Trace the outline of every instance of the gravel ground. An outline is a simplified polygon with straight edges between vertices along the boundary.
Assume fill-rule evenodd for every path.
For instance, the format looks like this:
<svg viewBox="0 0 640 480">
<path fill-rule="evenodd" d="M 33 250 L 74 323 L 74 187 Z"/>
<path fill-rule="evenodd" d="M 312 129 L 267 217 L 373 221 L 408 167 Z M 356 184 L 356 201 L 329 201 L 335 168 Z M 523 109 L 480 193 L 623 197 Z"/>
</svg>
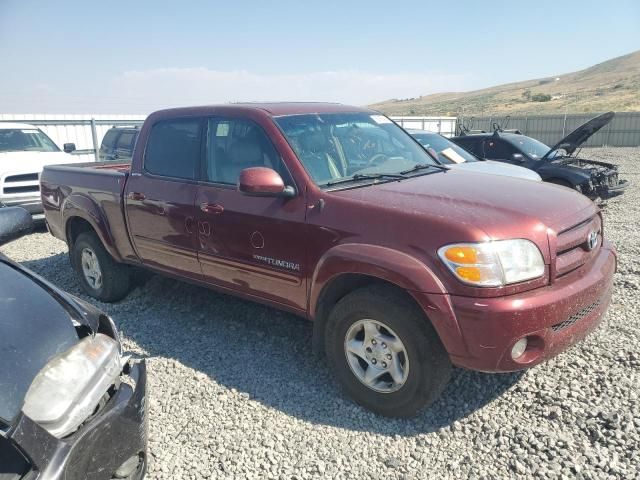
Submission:
<svg viewBox="0 0 640 480">
<path fill-rule="evenodd" d="M 190 285 L 155 276 L 119 304 L 97 304 L 115 318 L 123 332 L 126 348 L 149 357 L 150 452 L 149 479 L 250 478 L 498 478 L 531 476 L 561 478 L 640 478 L 640 388 L 640 296 L 640 149 L 586 149 L 582 156 L 619 163 L 623 176 L 634 183 L 624 196 L 609 201 L 605 208 L 605 234 L 617 244 L 620 260 L 613 302 L 601 327 L 583 342 L 553 360 L 524 373 L 491 375 L 456 369 L 450 386 L 432 407 L 413 420 L 389 420 L 364 411 L 342 395 L 327 370 L 326 363 L 310 354 L 311 325 L 290 315 Z M 2 251 L 67 290 L 84 298 L 68 264 L 65 245 L 45 233 L 36 233 L 3 247 Z"/>
</svg>

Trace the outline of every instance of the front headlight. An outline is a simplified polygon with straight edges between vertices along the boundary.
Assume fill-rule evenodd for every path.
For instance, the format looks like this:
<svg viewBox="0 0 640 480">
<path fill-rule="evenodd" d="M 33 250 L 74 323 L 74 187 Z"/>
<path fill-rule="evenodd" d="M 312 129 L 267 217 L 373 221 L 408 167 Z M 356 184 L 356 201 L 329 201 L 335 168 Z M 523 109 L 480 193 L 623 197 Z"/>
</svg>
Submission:
<svg viewBox="0 0 640 480">
<path fill-rule="evenodd" d="M 110 386 L 114 384 L 121 372 L 123 366 L 118 343 L 104 334 L 97 334 L 93 336 L 87 336 L 73 347 L 50 360 L 34 379 L 25 397 L 23 413 L 55 436 L 61 438 L 75 431 L 94 411 Z"/>
<path fill-rule="evenodd" d="M 470 285 L 485 287 L 493 287 L 516 283 L 540 277 L 544 274 L 545 266 L 541 253 L 535 244 L 528 240 L 520 239 L 474 243 L 463 243 L 444 246 L 438 250 L 438 255 L 456 277 L 463 282 Z"/>
</svg>

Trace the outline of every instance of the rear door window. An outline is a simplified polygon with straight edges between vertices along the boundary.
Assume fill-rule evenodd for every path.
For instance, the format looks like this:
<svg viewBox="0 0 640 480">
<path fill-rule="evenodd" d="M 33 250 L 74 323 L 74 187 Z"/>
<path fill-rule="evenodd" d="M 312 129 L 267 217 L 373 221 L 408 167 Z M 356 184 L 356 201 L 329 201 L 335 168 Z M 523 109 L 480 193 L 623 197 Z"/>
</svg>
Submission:
<svg viewBox="0 0 640 480">
<path fill-rule="evenodd" d="M 115 147 L 116 138 L 119 132 L 114 129 L 110 129 L 105 135 L 102 141 L 101 150 L 106 151 L 112 151 Z"/>
<path fill-rule="evenodd" d="M 455 144 L 456 143 L 466 150 L 481 158 L 485 158 L 484 157 L 482 146 L 482 141 L 477 139 L 467 138 L 460 138 L 455 140 Z"/>
<path fill-rule="evenodd" d="M 515 148 L 503 140 L 491 138 L 484 141 L 484 157 L 488 159 L 497 160 L 503 160 L 510 159 L 513 153 L 517 152 Z"/>
<path fill-rule="evenodd" d="M 160 121 L 153 125 L 148 139 L 144 161 L 144 169 L 148 172 L 159 176 L 195 180 L 200 164 L 203 119 L 199 118 L 188 118 L 186 119 L 173 119 Z"/>
</svg>

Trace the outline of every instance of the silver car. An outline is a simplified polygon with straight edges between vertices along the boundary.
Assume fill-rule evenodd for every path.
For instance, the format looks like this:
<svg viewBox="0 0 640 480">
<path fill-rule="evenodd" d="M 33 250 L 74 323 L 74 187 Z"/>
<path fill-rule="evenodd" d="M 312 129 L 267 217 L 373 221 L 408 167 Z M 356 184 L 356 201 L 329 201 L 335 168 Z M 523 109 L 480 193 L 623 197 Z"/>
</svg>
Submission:
<svg viewBox="0 0 640 480">
<path fill-rule="evenodd" d="M 481 160 L 446 138 L 436 133 L 422 130 L 408 129 L 407 132 L 413 136 L 421 145 L 442 163 L 454 168 L 458 168 L 475 172 L 515 177 L 525 179 L 537 181 L 541 181 L 541 177 L 535 172 L 526 168 L 501 162 L 486 160 Z"/>
</svg>

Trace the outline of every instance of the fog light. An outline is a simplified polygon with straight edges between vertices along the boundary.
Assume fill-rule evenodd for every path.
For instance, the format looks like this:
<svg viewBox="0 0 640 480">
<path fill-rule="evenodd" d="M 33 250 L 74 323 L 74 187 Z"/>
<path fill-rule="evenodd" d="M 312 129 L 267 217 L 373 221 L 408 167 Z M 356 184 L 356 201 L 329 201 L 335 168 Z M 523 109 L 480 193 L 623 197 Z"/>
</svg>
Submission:
<svg viewBox="0 0 640 480">
<path fill-rule="evenodd" d="M 528 343 L 528 341 L 526 337 L 524 337 L 517 341 L 513 347 L 512 348 L 511 353 L 512 359 L 516 359 L 522 355 L 525 351 L 527 347 Z"/>
</svg>

